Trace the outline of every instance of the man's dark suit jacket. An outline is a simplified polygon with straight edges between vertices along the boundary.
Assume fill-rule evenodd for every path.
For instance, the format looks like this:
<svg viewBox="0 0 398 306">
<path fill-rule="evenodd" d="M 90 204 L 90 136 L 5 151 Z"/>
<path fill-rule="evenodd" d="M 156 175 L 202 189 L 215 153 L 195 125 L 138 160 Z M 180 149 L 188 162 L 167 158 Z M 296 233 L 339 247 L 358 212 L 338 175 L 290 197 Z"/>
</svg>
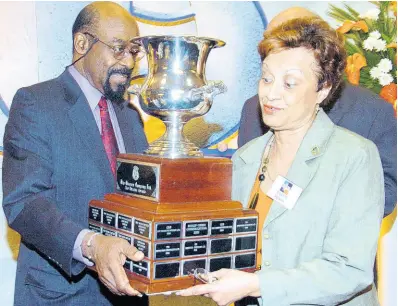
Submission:
<svg viewBox="0 0 398 306">
<path fill-rule="evenodd" d="M 15 305 L 105 305 L 110 303 L 104 295 L 110 295 L 88 271 L 83 271 L 86 266 L 72 258 L 73 246 L 78 233 L 87 226 L 89 200 L 103 198 L 104 194 L 113 192 L 115 183 L 96 122 L 85 96 L 69 72 L 65 71 L 58 78 L 18 90 L 12 104 L 4 137 L 3 179 L 3 207 L 10 227 L 20 233 L 22 238 L 18 260 L 15 291 Z M 138 113 L 126 105 L 114 105 L 115 110 L 127 152 L 142 152 L 148 145 Z"/>
<path fill-rule="evenodd" d="M 366 89 L 356 86 L 346 84 L 342 91 L 340 96 L 328 113 L 328 115 L 335 124 L 354 132 L 374 142 L 378 148 L 380 155 L 384 172 L 385 188 L 385 216 L 389 214 L 393 211 L 396 204 L 397 194 L 397 122 L 392 105 L 386 102 Z M 268 129 L 264 124 L 261 117 L 261 112 L 258 95 L 256 95 L 246 101 L 243 107 L 241 117 L 238 138 L 238 146 L 240 147 L 249 141 L 264 134 Z"/>
</svg>

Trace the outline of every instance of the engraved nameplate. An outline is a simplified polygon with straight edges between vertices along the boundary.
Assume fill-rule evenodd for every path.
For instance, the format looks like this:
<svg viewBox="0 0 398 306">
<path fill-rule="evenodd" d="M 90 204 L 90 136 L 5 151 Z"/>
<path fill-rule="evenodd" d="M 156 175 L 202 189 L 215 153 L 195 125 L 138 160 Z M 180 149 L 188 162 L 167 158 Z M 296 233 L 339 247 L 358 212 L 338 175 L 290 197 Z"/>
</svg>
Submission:
<svg viewBox="0 0 398 306">
<path fill-rule="evenodd" d="M 172 223 L 156 223 L 155 225 L 156 239 L 165 239 L 180 238 L 181 236 L 181 222 L 176 222 Z"/>
<path fill-rule="evenodd" d="M 132 237 L 125 235 L 119 232 L 117 233 L 117 237 L 124 239 L 131 245 L 132 243 Z"/>
<path fill-rule="evenodd" d="M 111 230 L 104 228 L 102 230 L 102 234 L 106 236 L 116 236 L 116 231 Z"/>
<path fill-rule="evenodd" d="M 131 232 L 132 230 L 132 218 L 130 217 L 119 214 L 118 215 L 118 220 L 117 225 L 119 230 L 120 229 Z"/>
<path fill-rule="evenodd" d="M 206 255 L 207 253 L 207 240 L 197 240 L 192 241 L 185 241 L 184 244 L 184 256 L 193 256 Z"/>
<path fill-rule="evenodd" d="M 231 238 L 221 238 L 219 239 L 211 239 L 210 242 L 210 254 L 215 254 L 220 253 L 231 252 L 232 250 L 232 245 L 233 239 Z"/>
<path fill-rule="evenodd" d="M 184 223 L 185 235 L 185 237 L 192 237 L 207 236 L 208 234 L 208 230 L 209 222 L 207 221 L 193 221 L 195 222 L 190 221 Z"/>
<path fill-rule="evenodd" d="M 102 228 L 99 226 L 89 223 L 88 227 L 89 229 L 98 233 L 102 233 Z"/>
<path fill-rule="evenodd" d="M 143 252 L 145 257 L 150 258 L 150 244 L 147 242 L 146 241 L 135 238 L 134 241 L 134 245 L 138 250 Z"/>
<path fill-rule="evenodd" d="M 235 249 L 236 251 L 247 250 L 255 250 L 256 248 L 256 235 L 252 235 L 250 236 L 239 236 L 235 237 Z"/>
<path fill-rule="evenodd" d="M 237 269 L 251 268 L 255 267 L 256 261 L 256 255 L 255 253 L 251 253 L 249 254 L 243 254 L 235 255 L 234 258 L 234 268 Z"/>
<path fill-rule="evenodd" d="M 181 245 L 179 242 L 169 242 L 167 243 L 155 243 L 155 259 L 175 258 L 180 257 Z"/>
<path fill-rule="evenodd" d="M 148 278 L 150 277 L 149 268 L 149 262 L 145 261 L 135 262 L 134 260 L 132 263 L 132 272 L 143 276 Z"/>
<path fill-rule="evenodd" d="M 233 231 L 233 224 L 234 220 L 232 219 L 227 219 L 223 220 L 215 220 L 211 222 L 211 235 L 218 235 L 231 234 Z"/>
<path fill-rule="evenodd" d="M 116 187 L 117 191 L 131 195 L 133 195 L 144 198 L 159 200 L 159 181 L 158 183 L 160 168 L 159 170 L 159 165 L 146 163 L 137 161 L 129 161 L 121 159 L 117 159 L 117 182 Z"/>
<path fill-rule="evenodd" d="M 193 273 L 195 269 L 202 268 L 202 269 L 206 269 L 206 259 L 195 259 L 193 260 L 185 260 L 183 263 L 183 269 L 182 274 L 185 275 L 189 275 Z"/>
<path fill-rule="evenodd" d="M 255 232 L 257 231 L 257 218 L 239 218 L 241 219 L 236 219 L 236 224 L 235 231 L 236 233 Z"/>
<path fill-rule="evenodd" d="M 212 272 L 225 268 L 230 269 L 232 266 L 232 256 L 227 256 L 223 257 L 220 257 L 210 258 L 209 263 L 209 271 Z"/>
<path fill-rule="evenodd" d="M 109 226 L 114 227 L 115 227 L 116 223 L 116 213 L 105 210 L 103 210 L 103 223 Z"/>
<path fill-rule="evenodd" d="M 151 222 L 142 221 L 137 219 L 135 219 L 134 222 L 134 233 L 141 236 L 149 238 L 150 236 L 150 230 Z"/>
<path fill-rule="evenodd" d="M 102 208 L 92 207 L 94 206 L 89 206 L 89 219 L 96 221 L 101 223 L 102 221 Z"/>
<path fill-rule="evenodd" d="M 177 277 L 180 275 L 180 263 L 178 262 L 171 262 L 167 263 L 155 263 L 154 265 L 155 275 L 154 279 L 172 278 Z"/>
</svg>

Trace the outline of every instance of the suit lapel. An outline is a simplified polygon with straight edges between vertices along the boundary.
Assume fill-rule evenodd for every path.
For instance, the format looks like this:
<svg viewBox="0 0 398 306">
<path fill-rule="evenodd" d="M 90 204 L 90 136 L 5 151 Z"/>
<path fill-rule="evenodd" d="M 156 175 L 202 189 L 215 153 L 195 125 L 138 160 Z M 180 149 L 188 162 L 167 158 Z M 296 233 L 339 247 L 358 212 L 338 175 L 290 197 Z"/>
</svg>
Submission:
<svg viewBox="0 0 398 306">
<path fill-rule="evenodd" d="M 61 80 L 64 86 L 65 94 L 65 99 L 69 102 L 71 106 L 68 111 L 68 115 L 77 134 L 79 135 L 87 150 L 87 155 L 95 161 L 104 179 L 112 183 L 113 179 L 113 176 L 110 170 L 109 163 L 98 128 L 88 102 L 83 93 L 69 72 L 65 71 L 61 76 Z"/>
<path fill-rule="evenodd" d="M 318 167 L 318 160 L 314 159 L 312 161 L 308 161 L 307 158 L 298 155 L 290 168 L 286 178 L 290 181 L 304 190 L 310 182 L 314 176 Z M 273 201 L 272 205 L 266 219 L 264 223 L 264 227 L 282 215 L 287 209 L 282 205 L 275 201 Z"/>
<path fill-rule="evenodd" d="M 261 162 L 265 147 L 268 142 L 273 134 L 269 132 L 264 135 L 253 141 L 253 144 L 248 146 L 238 157 L 239 160 L 235 163 L 243 163 L 239 166 L 239 170 L 234 175 L 234 180 L 241 182 L 239 185 L 235 184 L 234 183 L 233 198 L 239 200 L 243 205 L 246 208 L 249 202 L 249 198 L 251 194 L 252 188 L 254 185 Z"/>
<path fill-rule="evenodd" d="M 343 118 L 346 111 L 347 106 L 343 104 L 343 100 L 342 102 L 340 97 L 335 103 L 335 104 L 328 114 L 329 114 L 330 118 L 333 118 L 333 122 L 336 124 L 338 124 L 342 119 Z"/>
<path fill-rule="evenodd" d="M 345 115 L 345 114 L 350 113 L 352 108 L 356 105 L 356 95 L 350 93 L 354 90 L 355 90 L 353 85 L 346 83 L 344 83 L 340 95 L 332 108 L 328 113 L 329 117 L 336 125 L 340 125 L 339 124 Z"/>
<path fill-rule="evenodd" d="M 129 115 L 128 107 L 127 103 L 120 105 L 113 103 L 113 107 L 117 118 L 125 147 L 127 153 L 136 152 L 135 148 L 134 137 L 132 137 L 134 128 L 133 124 L 135 124 Z"/>
<path fill-rule="evenodd" d="M 313 124 L 305 136 L 302 142 L 291 167 L 290 168 L 287 175 L 287 179 L 294 183 L 296 185 L 303 189 L 303 192 L 311 181 L 316 173 L 320 161 L 319 157 L 323 155 L 326 149 L 329 140 L 334 130 L 334 124 L 321 109 L 313 123 Z M 273 201 L 271 208 L 264 223 L 264 228 L 272 222 L 286 212 L 286 208 L 277 202 Z M 305 204 L 297 201 L 296 205 Z"/>
</svg>

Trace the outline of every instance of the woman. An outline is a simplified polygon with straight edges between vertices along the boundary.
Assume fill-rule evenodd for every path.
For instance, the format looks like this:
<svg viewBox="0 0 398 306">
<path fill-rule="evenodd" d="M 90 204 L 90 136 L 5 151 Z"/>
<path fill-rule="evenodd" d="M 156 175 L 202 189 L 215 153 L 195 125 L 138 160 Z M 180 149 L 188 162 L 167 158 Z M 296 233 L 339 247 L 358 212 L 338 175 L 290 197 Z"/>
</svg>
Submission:
<svg viewBox="0 0 398 306">
<path fill-rule="evenodd" d="M 227 305 L 244 297 L 258 297 L 258 302 L 264 306 L 299 305 L 378 305 L 376 293 L 373 287 L 373 267 L 384 203 L 383 175 L 380 159 L 375 145 L 361 136 L 334 125 L 322 109 L 340 84 L 346 57 L 342 41 L 338 34 L 319 18 L 301 18 L 288 21 L 265 33 L 259 47 L 262 63 L 262 75 L 258 88 L 263 120 L 272 130 L 266 134 L 252 141 L 237 151 L 233 157 L 234 168 L 233 179 L 233 198 L 259 211 L 259 241 L 261 270 L 254 274 L 233 270 L 225 269 L 209 274 L 215 281 L 210 284 L 200 285 L 180 292 L 181 295 L 207 295 L 220 305 Z"/>
</svg>

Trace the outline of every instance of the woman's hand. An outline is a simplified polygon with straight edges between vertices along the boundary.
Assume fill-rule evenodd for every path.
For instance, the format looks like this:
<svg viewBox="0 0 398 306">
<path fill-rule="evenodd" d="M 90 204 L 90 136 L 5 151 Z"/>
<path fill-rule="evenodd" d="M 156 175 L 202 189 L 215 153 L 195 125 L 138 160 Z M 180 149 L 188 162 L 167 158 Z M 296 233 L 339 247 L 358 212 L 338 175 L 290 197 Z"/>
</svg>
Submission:
<svg viewBox="0 0 398 306">
<path fill-rule="evenodd" d="M 222 269 L 215 272 L 209 273 L 209 279 L 218 279 L 208 284 L 198 285 L 181 291 L 176 294 L 183 296 L 202 295 L 210 297 L 220 306 L 228 305 L 247 296 L 259 297 L 261 295 L 260 290 L 259 277 L 255 274 L 229 269 Z"/>
</svg>

